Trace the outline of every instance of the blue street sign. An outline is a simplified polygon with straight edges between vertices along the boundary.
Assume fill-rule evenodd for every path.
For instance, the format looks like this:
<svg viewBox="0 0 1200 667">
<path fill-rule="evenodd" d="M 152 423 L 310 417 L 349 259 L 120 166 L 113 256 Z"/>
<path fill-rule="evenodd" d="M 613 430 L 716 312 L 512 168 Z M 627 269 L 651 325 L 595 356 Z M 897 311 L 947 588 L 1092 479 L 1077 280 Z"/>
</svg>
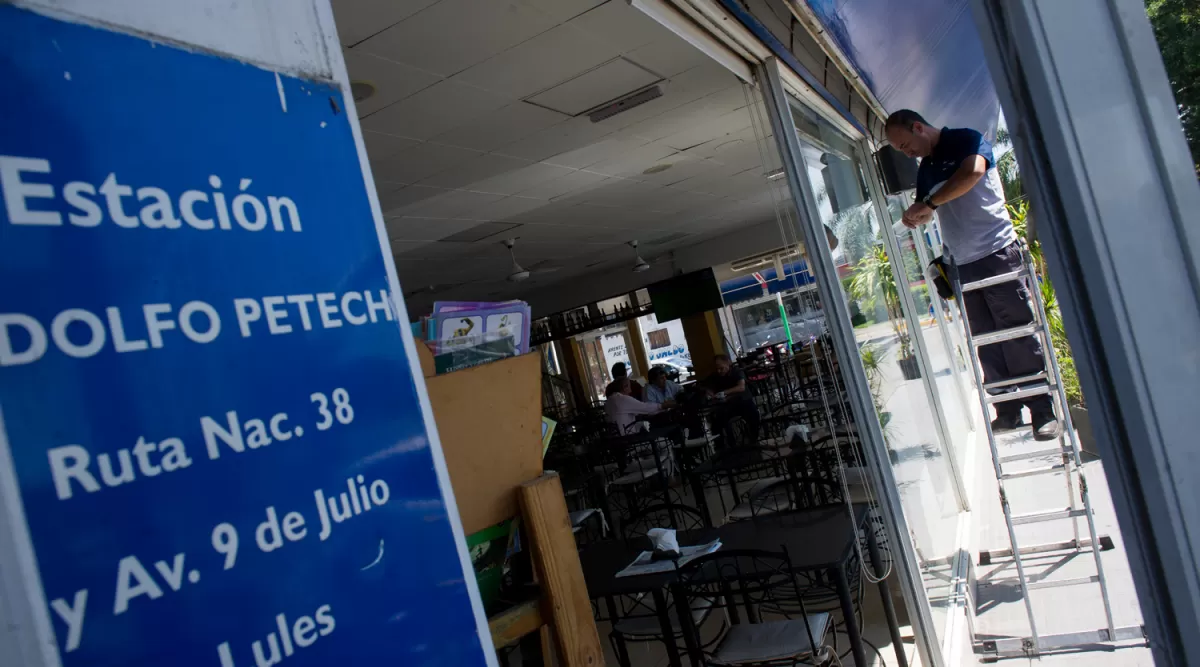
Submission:
<svg viewBox="0 0 1200 667">
<path fill-rule="evenodd" d="M 483 624 L 457 524 L 439 483 L 440 457 L 432 448 L 404 339 L 407 323 L 392 310 L 387 269 L 343 98 L 333 86 L 278 74 L 233 60 L 41 16 L 3 4 L 0 20 L 0 407 L 0 483 L 15 478 L 54 639 L 63 665 L 262 667 L 266 665 L 486 664 Z"/>
</svg>

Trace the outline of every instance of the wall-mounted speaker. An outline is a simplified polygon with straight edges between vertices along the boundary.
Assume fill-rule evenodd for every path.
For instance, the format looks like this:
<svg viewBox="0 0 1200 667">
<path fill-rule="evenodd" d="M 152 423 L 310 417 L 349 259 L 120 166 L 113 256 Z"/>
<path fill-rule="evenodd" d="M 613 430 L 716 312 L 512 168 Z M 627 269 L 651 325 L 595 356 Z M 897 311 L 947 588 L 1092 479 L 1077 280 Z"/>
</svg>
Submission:
<svg viewBox="0 0 1200 667">
<path fill-rule="evenodd" d="M 883 178 L 887 194 L 896 194 L 916 187 L 918 167 L 918 161 L 905 155 L 888 144 L 874 154 L 875 159 Z"/>
</svg>

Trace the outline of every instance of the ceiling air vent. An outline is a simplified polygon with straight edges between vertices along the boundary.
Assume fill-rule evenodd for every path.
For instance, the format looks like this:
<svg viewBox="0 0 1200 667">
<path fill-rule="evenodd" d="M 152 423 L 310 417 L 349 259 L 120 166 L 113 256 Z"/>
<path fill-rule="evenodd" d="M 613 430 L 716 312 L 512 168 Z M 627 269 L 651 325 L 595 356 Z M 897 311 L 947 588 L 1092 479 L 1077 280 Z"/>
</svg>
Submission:
<svg viewBox="0 0 1200 667">
<path fill-rule="evenodd" d="M 792 261 L 803 253 L 800 245 L 782 247 L 769 251 L 736 260 L 730 263 L 730 269 L 735 272 L 741 272 L 769 266 L 775 263 L 776 258 L 786 261 Z"/>
<path fill-rule="evenodd" d="M 593 111 L 589 115 L 590 120 L 594 123 L 600 122 L 628 110 L 662 96 L 661 87 L 656 85 L 651 87 L 617 100 Z"/>
</svg>

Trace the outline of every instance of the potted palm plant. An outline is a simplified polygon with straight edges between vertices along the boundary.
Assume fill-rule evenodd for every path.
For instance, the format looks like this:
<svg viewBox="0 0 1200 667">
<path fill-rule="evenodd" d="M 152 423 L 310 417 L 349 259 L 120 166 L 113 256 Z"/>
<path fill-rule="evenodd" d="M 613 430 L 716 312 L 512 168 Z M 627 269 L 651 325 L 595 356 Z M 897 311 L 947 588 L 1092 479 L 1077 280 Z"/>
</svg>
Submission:
<svg viewBox="0 0 1200 667">
<path fill-rule="evenodd" d="M 876 307 L 881 299 L 891 325 L 896 335 L 898 346 L 897 360 L 904 378 L 909 381 L 920 377 L 920 369 L 913 351 L 911 336 L 904 318 L 897 283 L 886 251 L 882 245 L 877 245 L 856 263 L 850 283 L 851 296 L 869 309 Z"/>
<path fill-rule="evenodd" d="M 1065 391 L 1068 409 L 1082 449 L 1093 454 L 1098 453 L 1083 393 L 1063 323 L 1055 292 L 1046 271 L 1045 262 L 1040 244 L 1034 235 L 1030 234 L 1028 200 L 1007 206 L 1017 235 L 1028 245 L 1033 262 L 1046 314 L 1046 320 L 1050 333 L 1050 340 L 1059 369 L 1060 380 Z"/>
</svg>

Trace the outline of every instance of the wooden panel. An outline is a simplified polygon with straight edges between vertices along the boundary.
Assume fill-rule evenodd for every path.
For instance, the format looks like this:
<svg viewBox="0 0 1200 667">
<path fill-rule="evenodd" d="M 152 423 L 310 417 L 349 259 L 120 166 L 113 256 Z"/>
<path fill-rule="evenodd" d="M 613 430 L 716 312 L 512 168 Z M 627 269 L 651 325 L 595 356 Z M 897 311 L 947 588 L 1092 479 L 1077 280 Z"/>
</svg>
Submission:
<svg viewBox="0 0 1200 667">
<path fill-rule="evenodd" d="M 489 618 L 489 625 L 494 647 L 498 649 L 514 644 L 523 637 L 542 628 L 544 624 L 541 613 L 539 600 L 531 600 Z"/>
<path fill-rule="evenodd" d="M 528 533 L 534 562 L 543 592 L 544 608 L 548 610 L 561 666 L 567 667 L 598 667 L 604 664 L 603 651 L 595 624 L 559 477 L 556 473 L 550 473 L 521 485 L 520 494 L 523 516 Z"/>
<path fill-rule="evenodd" d="M 468 535 L 516 515 L 518 511 L 516 488 L 522 483 L 542 474 L 540 357 L 532 353 L 428 378 L 426 383 L 461 519 Z"/>
</svg>

